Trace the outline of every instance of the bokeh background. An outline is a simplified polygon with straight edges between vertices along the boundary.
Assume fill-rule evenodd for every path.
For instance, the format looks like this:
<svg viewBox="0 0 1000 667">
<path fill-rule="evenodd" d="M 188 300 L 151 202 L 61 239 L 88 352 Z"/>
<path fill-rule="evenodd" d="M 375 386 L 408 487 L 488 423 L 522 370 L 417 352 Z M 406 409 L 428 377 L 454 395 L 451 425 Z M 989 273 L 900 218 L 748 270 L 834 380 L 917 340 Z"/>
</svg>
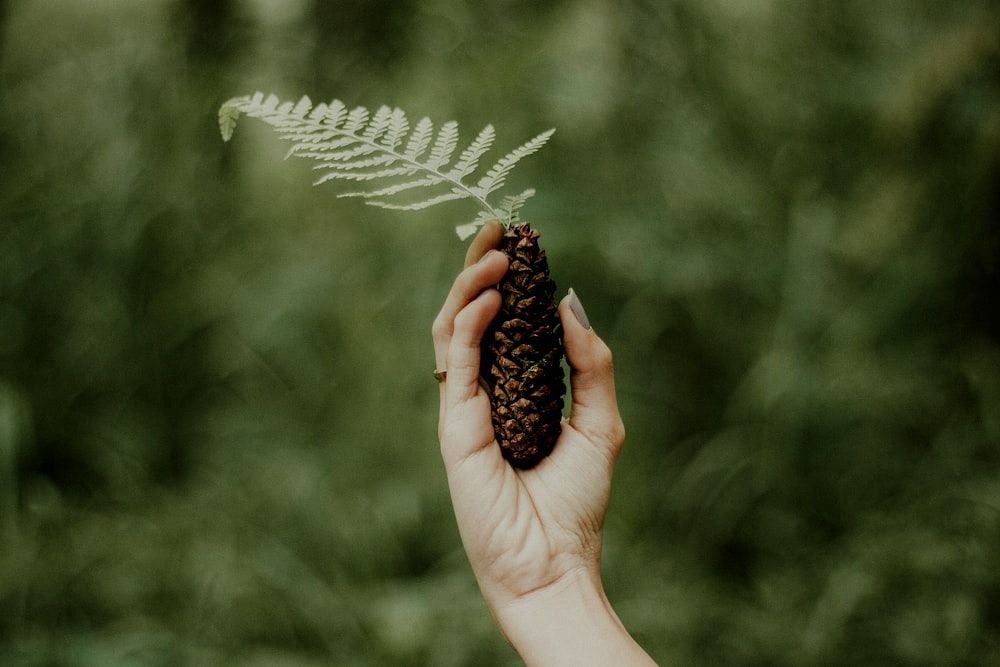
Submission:
<svg viewBox="0 0 1000 667">
<path fill-rule="evenodd" d="M 220 142 L 215 113 L 223 100 L 256 91 L 369 106 L 399 105 L 414 118 L 457 119 L 469 140 L 487 122 L 497 125 L 499 153 L 554 125 L 554 141 L 519 167 L 509 186 L 540 191 L 523 212 L 540 229 L 560 291 L 575 286 L 596 329 L 613 347 L 628 438 L 618 469 L 607 523 L 604 580 L 626 625 L 657 660 L 672 665 L 1000 665 L 1000 220 L 1000 10 L 992 0 L 668 0 L 2 0 L 0 18 L 0 664 L 13 666 L 238 665 L 520 665 L 490 620 L 460 547 L 438 454 L 430 325 L 466 252 L 452 228 L 475 213 L 461 203 L 417 214 L 383 211 L 337 197 L 338 183 L 313 188 L 309 163 L 282 159 L 286 149 L 258 120 L 242 121 L 231 144 Z"/>
</svg>

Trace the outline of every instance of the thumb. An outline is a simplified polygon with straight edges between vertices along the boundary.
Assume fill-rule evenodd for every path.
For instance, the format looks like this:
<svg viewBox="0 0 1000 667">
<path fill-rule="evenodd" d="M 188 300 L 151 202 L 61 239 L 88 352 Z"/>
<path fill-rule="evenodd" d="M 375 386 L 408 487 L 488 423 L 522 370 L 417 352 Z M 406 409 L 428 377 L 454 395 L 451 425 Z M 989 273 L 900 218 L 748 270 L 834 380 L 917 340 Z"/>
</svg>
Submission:
<svg viewBox="0 0 1000 667">
<path fill-rule="evenodd" d="M 559 313 L 562 324 L 564 344 L 570 369 L 570 378 L 572 399 L 569 417 L 569 425 L 593 443 L 607 447 L 612 459 L 616 457 L 624 439 L 624 428 L 618 408 L 614 380 L 613 360 L 611 350 L 592 329 L 578 296 L 571 288 L 559 305 Z"/>
</svg>

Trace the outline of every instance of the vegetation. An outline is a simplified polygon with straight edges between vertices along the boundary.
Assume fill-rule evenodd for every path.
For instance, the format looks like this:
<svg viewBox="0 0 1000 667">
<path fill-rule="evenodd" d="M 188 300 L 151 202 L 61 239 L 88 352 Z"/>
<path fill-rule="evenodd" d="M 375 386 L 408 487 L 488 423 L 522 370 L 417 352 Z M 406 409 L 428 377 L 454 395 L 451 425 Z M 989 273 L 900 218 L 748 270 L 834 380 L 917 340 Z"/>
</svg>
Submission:
<svg viewBox="0 0 1000 667">
<path fill-rule="evenodd" d="M 482 340 L 481 376 L 488 390 L 496 440 L 506 460 L 518 468 L 531 468 L 552 451 L 561 431 L 565 390 L 560 323 L 554 298 L 556 287 L 550 275 L 544 251 L 539 246 L 539 233 L 519 219 L 519 210 L 535 192 L 530 188 L 493 204 L 491 195 L 502 187 L 519 161 L 541 149 L 555 131 L 549 129 L 506 154 L 473 184 L 465 179 L 475 176 L 480 160 L 493 145 L 496 132 L 489 124 L 455 157 L 459 141 L 458 123 L 446 120 L 435 133 L 434 123 L 425 115 L 412 130 L 404 110 L 383 105 L 373 114 L 363 105 L 350 109 L 340 100 L 314 105 L 307 95 L 294 102 L 282 102 L 274 95 L 257 94 L 230 99 L 218 111 L 222 139 L 229 142 L 241 113 L 264 120 L 285 140 L 293 143 L 288 155 L 314 160 L 313 168 L 323 172 L 314 184 L 343 180 L 368 187 L 338 196 L 363 198 L 370 205 L 402 211 L 417 211 L 452 201 L 469 199 L 479 207 L 478 217 L 455 228 L 460 238 L 467 239 L 485 224 L 497 220 L 504 231 L 500 249 L 510 261 L 510 268 L 498 285 L 502 306 Z"/>
<path fill-rule="evenodd" d="M 251 96 L 232 98 L 219 109 L 220 132 L 224 141 L 229 141 L 241 113 L 260 118 L 273 127 L 282 139 L 293 143 L 288 155 L 314 160 L 313 169 L 323 170 L 315 185 L 339 179 L 362 184 L 383 184 L 376 187 L 342 193 L 341 197 L 361 197 L 370 205 L 391 209 L 416 211 L 451 201 L 470 199 L 480 208 L 479 215 L 471 222 L 456 227 L 459 238 L 467 238 L 485 223 L 496 220 L 507 230 L 519 217 L 518 211 L 534 193 L 533 188 L 503 199 L 495 206 L 489 196 L 501 188 L 517 163 L 541 148 L 553 134 L 554 129 L 547 130 L 505 155 L 473 184 L 464 180 L 477 171 L 480 159 L 492 148 L 496 133 L 492 125 L 485 126 L 471 143 L 455 156 L 459 141 L 458 123 L 446 120 L 435 133 L 433 122 L 425 116 L 411 129 L 409 120 L 403 110 L 382 105 L 374 114 L 361 105 L 350 110 L 340 100 L 314 105 L 306 95 L 297 102 L 282 102 L 273 95 L 266 97 L 259 92 Z M 399 195 L 410 195 L 410 201 L 399 202 Z M 429 196 L 424 192 L 430 188 L 435 192 Z"/>
<path fill-rule="evenodd" d="M 257 89 L 370 105 L 387 99 L 415 113 L 478 127 L 491 120 L 513 138 L 557 125 L 551 147 L 524 161 L 510 181 L 513 193 L 534 185 L 529 218 L 543 229 L 556 283 L 578 291 L 592 323 L 613 348 L 628 439 L 619 464 L 607 525 L 605 582 L 622 618 L 652 655 L 665 665 L 975 665 L 1000 663 L 1000 319 L 996 305 L 1000 248 L 1000 69 L 995 2 L 982 1 L 883 3 L 558 0 L 550 3 L 170 0 L 160 3 L 0 1 L 0 616 L 0 665 L 516 665 L 479 597 L 458 541 L 436 444 L 437 395 L 429 330 L 465 250 L 450 228 L 465 221 L 462 201 L 400 217 L 313 187 L 308 163 L 288 160 L 267 128 L 248 123 L 234 144 L 219 143 L 216 109 L 234 94 Z"/>
</svg>

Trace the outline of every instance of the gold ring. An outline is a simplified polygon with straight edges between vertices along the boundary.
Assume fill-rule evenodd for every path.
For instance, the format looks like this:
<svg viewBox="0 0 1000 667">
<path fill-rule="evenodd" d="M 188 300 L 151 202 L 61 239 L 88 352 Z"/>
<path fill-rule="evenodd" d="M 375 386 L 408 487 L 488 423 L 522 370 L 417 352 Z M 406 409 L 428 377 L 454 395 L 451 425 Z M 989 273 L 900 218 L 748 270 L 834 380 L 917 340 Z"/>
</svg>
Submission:
<svg viewBox="0 0 1000 667">
<path fill-rule="evenodd" d="M 433 373 L 434 378 L 440 383 L 446 381 L 447 371 L 443 370 L 435 370 Z"/>
</svg>

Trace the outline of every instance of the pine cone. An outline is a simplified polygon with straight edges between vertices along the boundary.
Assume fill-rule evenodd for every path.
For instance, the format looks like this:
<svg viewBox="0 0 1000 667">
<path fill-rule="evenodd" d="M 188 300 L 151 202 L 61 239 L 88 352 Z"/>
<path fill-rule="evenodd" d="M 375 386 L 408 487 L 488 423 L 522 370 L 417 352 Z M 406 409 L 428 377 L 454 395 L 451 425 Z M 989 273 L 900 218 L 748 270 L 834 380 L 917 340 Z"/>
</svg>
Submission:
<svg viewBox="0 0 1000 667">
<path fill-rule="evenodd" d="M 538 245 L 539 234 L 525 221 L 512 226 L 502 238 L 501 249 L 510 259 L 509 269 L 498 287 L 502 297 L 501 309 L 484 337 L 482 349 L 483 375 L 490 393 L 494 431 L 504 457 L 516 468 L 531 468 L 551 452 L 560 433 L 565 385 L 562 365 L 563 349 L 558 315 L 554 299 L 555 285 L 550 276 L 545 252 Z"/>
</svg>

